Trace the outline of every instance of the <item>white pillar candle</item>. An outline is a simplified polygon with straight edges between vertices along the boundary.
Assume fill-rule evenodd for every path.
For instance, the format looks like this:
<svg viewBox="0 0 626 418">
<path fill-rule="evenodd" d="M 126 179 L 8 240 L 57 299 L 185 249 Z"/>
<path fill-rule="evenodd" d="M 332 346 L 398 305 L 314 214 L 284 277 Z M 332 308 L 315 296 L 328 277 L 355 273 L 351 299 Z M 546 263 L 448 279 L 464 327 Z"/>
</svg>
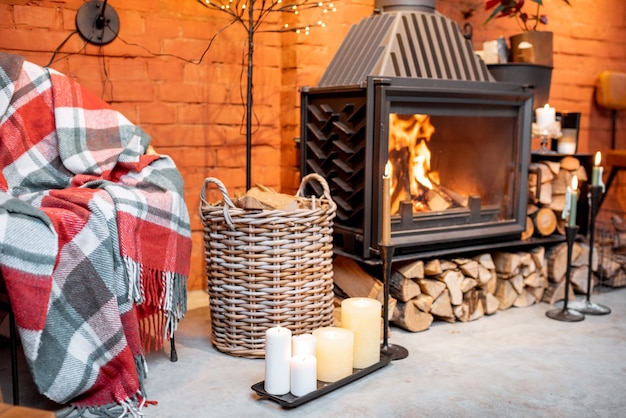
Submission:
<svg viewBox="0 0 626 418">
<path fill-rule="evenodd" d="M 352 374 L 353 370 L 353 356 L 354 336 L 352 332 L 346 329 L 335 327 L 324 327 L 312 331 L 316 339 L 317 377 L 319 381 L 328 382 L 334 382 L 339 380 Z"/>
<path fill-rule="evenodd" d="M 549 106 L 549 104 L 545 104 L 544 108 L 537 108 L 535 112 L 536 114 L 536 122 L 539 129 L 543 130 L 547 129 L 556 121 L 556 117 L 555 108 Z"/>
<path fill-rule="evenodd" d="M 274 395 L 284 395 L 290 391 L 290 372 L 291 350 L 291 331 L 287 328 L 278 326 L 266 330 L 265 347 L 265 377 L 264 388 L 267 393 Z"/>
<path fill-rule="evenodd" d="M 360 297 L 344 299 L 341 304 L 341 327 L 350 330 L 354 333 L 354 355 L 353 364 L 354 368 L 362 369 L 370 366 L 380 361 L 380 341 L 381 319 L 381 303 L 375 299 Z"/>
<path fill-rule="evenodd" d="M 317 389 L 317 364 L 315 356 L 310 354 L 297 354 L 292 357 L 291 362 L 291 388 L 290 392 L 295 396 L 303 396 Z"/>
<path fill-rule="evenodd" d="M 292 337 L 292 356 L 295 356 L 299 354 L 309 354 L 315 357 L 316 351 L 316 341 L 315 336 L 309 333 L 298 335 Z"/>
</svg>

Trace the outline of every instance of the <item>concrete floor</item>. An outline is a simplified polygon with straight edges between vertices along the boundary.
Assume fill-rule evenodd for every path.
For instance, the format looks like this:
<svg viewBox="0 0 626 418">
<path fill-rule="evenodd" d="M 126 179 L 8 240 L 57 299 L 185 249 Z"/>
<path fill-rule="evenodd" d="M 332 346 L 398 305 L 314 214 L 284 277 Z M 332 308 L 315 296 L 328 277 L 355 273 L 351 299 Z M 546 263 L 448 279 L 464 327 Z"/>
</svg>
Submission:
<svg viewBox="0 0 626 418">
<path fill-rule="evenodd" d="M 583 322 L 567 323 L 546 318 L 545 311 L 555 308 L 544 303 L 526 308 L 512 308 L 470 323 L 435 322 L 426 332 L 412 333 L 393 327 L 389 342 L 408 348 L 409 358 L 396 361 L 356 381 L 292 409 L 284 409 L 273 401 L 260 398 L 250 387 L 264 379 L 264 360 L 231 357 L 216 350 L 209 341 L 210 319 L 207 298 L 203 292 L 190 292 L 191 309 L 176 335 L 179 361 L 171 364 L 166 351 L 148 355 L 149 375 L 146 384 L 148 397 L 159 402 L 144 409 L 146 417 L 266 417 L 283 416 L 336 417 L 626 417 L 626 288 L 601 290 L 592 295 L 592 300 L 612 308 L 612 314 L 604 316 L 587 316 Z M 47 409 L 59 407 L 38 397 L 26 374 L 22 379 L 22 404 Z M 0 382 L 5 401 L 11 400 L 8 350 L 3 349 L 0 367 Z"/>
</svg>

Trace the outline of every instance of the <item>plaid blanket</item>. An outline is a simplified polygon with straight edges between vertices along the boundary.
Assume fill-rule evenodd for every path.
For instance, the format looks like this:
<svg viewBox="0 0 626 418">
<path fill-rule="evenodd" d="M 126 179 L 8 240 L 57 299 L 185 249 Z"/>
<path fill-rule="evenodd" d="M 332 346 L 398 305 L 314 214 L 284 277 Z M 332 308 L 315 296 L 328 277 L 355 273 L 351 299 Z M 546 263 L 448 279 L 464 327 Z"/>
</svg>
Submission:
<svg viewBox="0 0 626 418">
<path fill-rule="evenodd" d="M 0 267 L 15 314 L 29 368 L 40 392 L 56 402 L 81 407 L 105 408 L 115 404 L 125 412 L 138 412 L 145 399 L 142 383 L 147 371 L 143 355 L 150 347 L 159 348 L 173 333 L 186 310 L 186 281 L 189 270 L 191 247 L 189 216 L 183 197 L 183 181 L 170 157 L 145 153 L 151 139 L 139 128 L 69 78 L 51 69 L 39 67 L 16 56 L 0 52 Z"/>
</svg>

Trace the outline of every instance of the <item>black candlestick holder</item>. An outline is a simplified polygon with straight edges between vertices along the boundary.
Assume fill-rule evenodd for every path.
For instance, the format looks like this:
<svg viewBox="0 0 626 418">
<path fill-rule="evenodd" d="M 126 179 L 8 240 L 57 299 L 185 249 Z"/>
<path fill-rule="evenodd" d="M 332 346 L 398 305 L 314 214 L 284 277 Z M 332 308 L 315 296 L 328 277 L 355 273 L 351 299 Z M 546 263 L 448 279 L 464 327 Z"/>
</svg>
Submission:
<svg viewBox="0 0 626 418">
<path fill-rule="evenodd" d="M 567 225 L 565 228 L 567 243 L 567 264 L 564 301 L 562 309 L 555 309 L 547 311 L 546 314 L 549 318 L 566 322 L 576 322 L 584 320 L 584 315 L 578 311 L 570 308 L 568 308 L 569 292 L 571 277 L 571 265 L 572 251 L 575 238 L 579 228 L 578 225 L 572 226 Z"/>
<path fill-rule="evenodd" d="M 587 282 L 587 289 L 586 298 L 581 301 L 573 301 L 570 306 L 573 309 L 584 314 L 597 315 L 605 315 L 610 313 L 611 309 L 603 305 L 591 302 L 590 298 L 592 291 L 592 269 L 594 246 L 595 224 L 596 216 L 599 210 L 599 204 L 603 187 L 600 185 L 591 185 L 589 193 L 590 219 L 589 224 L 589 264 Z"/>
<path fill-rule="evenodd" d="M 383 305 L 383 322 L 384 326 L 383 335 L 383 343 L 381 349 L 381 353 L 384 353 L 390 356 L 392 360 L 399 360 L 408 357 L 408 350 L 401 346 L 393 344 L 389 344 L 388 340 L 389 328 L 389 303 L 390 281 L 393 255 L 396 247 L 392 244 L 381 244 L 379 245 L 383 269 L 384 298 Z"/>
</svg>

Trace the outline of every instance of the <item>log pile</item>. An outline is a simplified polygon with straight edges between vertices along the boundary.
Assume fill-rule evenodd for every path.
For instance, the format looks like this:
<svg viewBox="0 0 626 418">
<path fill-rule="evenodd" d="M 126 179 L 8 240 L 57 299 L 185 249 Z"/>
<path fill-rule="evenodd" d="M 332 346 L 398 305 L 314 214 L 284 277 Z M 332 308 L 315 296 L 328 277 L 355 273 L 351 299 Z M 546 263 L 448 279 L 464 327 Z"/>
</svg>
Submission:
<svg viewBox="0 0 626 418">
<path fill-rule="evenodd" d="M 528 252 L 496 252 L 493 256 L 498 278 L 495 294 L 500 303 L 500 309 L 507 309 L 512 306 L 519 307 L 526 307 L 542 301 L 545 291 L 548 286 L 547 263 L 545 257 L 545 248 L 540 246 L 535 248 Z"/>
<path fill-rule="evenodd" d="M 600 227 L 596 234 L 595 240 L 598 259 L 598 269 L 596 272 L 599 284 L 610 287 L 619 287 L 626 286 L 626 224 L 619 218 L 614 215 L 610 221 L 610 227 L 608 224 Z"/>
<path fill-rule="evenodd" d="M 564 221 L 561 216 L 566 204 L 565 200 L 567 188 L 571 184 L 574 174 L 578 177 L 579 184 L 588 180 L 585 168 L 576 157 L 567 156 L 559 161 L 551 161 L 547 160 L 529 164 L 529 198 L 527 227 L 521 238 L 528 238 L 534 236 L 544 237 L 557 233 L 564 234 Z"/>
<path fill-rule="evenodd" d="M 546 252 L 547 266 L 547 272 L 549 283 L 548 288 L 542 301 L 552 304 L 564 299 L 565 295 L 565 285 L 567 270 L 567 258 L 568 244 L 564 242 L 549 248 Z M 598 267 L 598 259 L 597 252 L 594 248 L 592 255 L 591 263 L 593 265 L 589 266 L 590 247 L 586 242 L 578 241 L 574 241 L 572 249 L 570 275 L 570 285 L 569 300 L 574 299 L 576 293 L 581 294 L 586 294 L 588 290 L 588 279 L 589 269 L 591 266 L 592 271 L 597 271 Z M 592 278 L 591 285 L 593 291 L 594 280 Z"/>
<path fill-rule="evenodd" d="M 393 264 L 389 285 L 390 295 L 389 321 L 395 325 L 412 332 L 424 331 L 436 320 L 451 322 L 469 322 L 511 307 L 526 307 L 540 301 L 548 285 L 547 270 L 544 247 L 538 247 L 529 252 L 499 252 L 492 254 L 487 253 L 468 258 L 420 260 Z M 341 256 L 336 256 L 334 274 L 337 297 L 368 297 L 383 300 L 383 284 L 358 264 Z"/>
</svg>

